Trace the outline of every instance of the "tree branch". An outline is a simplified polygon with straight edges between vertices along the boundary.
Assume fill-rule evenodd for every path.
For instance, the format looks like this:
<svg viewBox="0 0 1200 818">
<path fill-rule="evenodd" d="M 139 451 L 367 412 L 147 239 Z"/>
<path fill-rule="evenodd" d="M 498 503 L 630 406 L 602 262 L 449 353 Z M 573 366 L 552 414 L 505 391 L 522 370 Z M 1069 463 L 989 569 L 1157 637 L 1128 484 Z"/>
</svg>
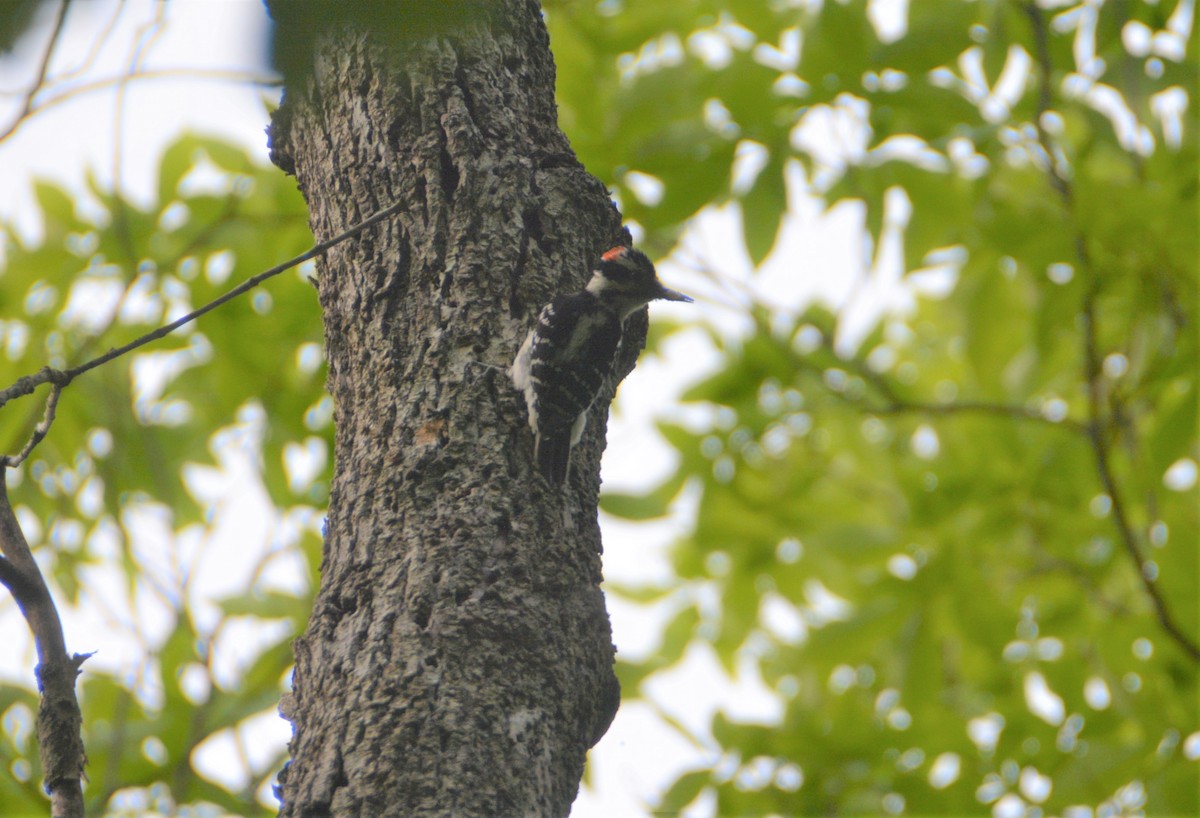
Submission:
<svg viewBox="0 0 1200 818">
<path fill-rule="evenodd" d="M 70 0 L 63 0 L 57 11 L 52 32 L 42 56 L 34 82 L 25 94 L 24 102 L 10 126 L 0 133 L 0 141 L 4 140 L 14 132 L 22 122 L 35 112 L 34 100 L 38 93 L 44 88 L 50 61 L 64 26 L 67 9 L 70 4 Z"/>
<path fill-rule="evenodd" d="M 55 418 L 57 403 L 62 390 L 62 385 L 54 384 L 47 399 L 42 421 L 37 424 L 30 438 L 20 452 L 16 455 L 6 455 L 0 456 L 0 468 L 7 467 L 16 468 L 27 458 L 32 451 L 46 436 Z"/>
<path fill-rule="evenodd" d="M 1087 284 L 1081 307 L 1083 322 L 1083 368 L 1088 400 L 1088 421 L 1085 428 L 1092 448 L 1101 485 L 1111 501 L 1113 520 L 1123 547 L 1134 565 L 1161 627 L 1193 660 L 1200 661 L 1200 645 L 1180 628 L 1159 588 L 1127 512 L 1124 495 L 1114 473 L 1111 448 L 1106 435 L 1115 413 L 1105 413 L 1104 387 L 1098 337 L 1096 304 L 1100 290 L 1100 282 L 1083 235 L 1076 226 L 1073 233 L 1078 262 L 1087 275 Z M 1033 2 L 1027 2 L 1024 8 L 1031 22 L 1039 74 L 1039 95 L 1035 122 L 1039 143 L 1049 158 L 1048 174 L 1051 184 L 1059 194 L 1069 216 L 1074 214 L 1073 191 L 1068 177 L 1059 171 L 1054 158 L 1054 147 L 1042 123 L 1042 114 L 1048 110 L 1052 97 L 1051 79 L 1053 68 L 1048 45 L 1048 35 L 1042 10 Z M 1132 437 L 1132 428 L 1125 432 Z"/>
<path fill-rule="evenodd" d="M 44 367 L 37 372 L 20 378 L 4 390 L 0 390 L 0 408 L 12 400 L 32 393 L 40 386 L 47 383 L 53 384 L 53 391 L 47 401 L 46 412 L 30 439 L 18 455 L 0 456 L 0 465 L 11 467 L 19 465 L 46 435 L 52 423 L 59 393 L 78 376 L 120 357 L 170 333 L 279 274 L 317 256 L 399 211 L 403 203 L 396 203 L 374 214 L 330 239 L 315 245 L 308 251 L 252 277 L 201 307 L 128 343 L 67 370 Z"/>
<path fill-rule="evenodd" d="M 900 396 L 889 381 L 857 358 L 843 360 L 854 372 L 877 391 L 884 401 L 882 407 L 866 404 L 861 408 L 877 414 L 904 414 L 908 413 L 941 416 L 960 414 L 983 414 L 1006 417 L 1046 424 L 1078 433 L 1086 432 L 1086 425 L 1069 417 L 1055 421 L 1036 410 L 1023 406 L 974 400 L 934 403 L 910 401 Z"/>
<path fill-rule="evenodd" d="M 1006 417 L 1042 423 L 1080 433 L 1086 432 L 1086 425 L 1074 419 L 1066 418 L 1056 421 L 1035 410 L 1023 406 L 975 401 L 963 401 L 940 403 L 911 402 L 896 400 L 882 407 L 871 409 L 877 414 L 887 414 L 916 413 L 941 416 L 972 413 Z"/>
<path fill-rule="evenodd" d="M 75 681 L 82 663 L 90 654 L 68 655 L 60 619 L 52 598 L 16 519 L 7 495 L 6 470 L 0 469 L 0 581 L 12 594 L 34 637 L 39 660 L 36 675 L 41 696 L 37 719 L 39 752 L 45 779 L 45 788 L 51 798 L 51 813 L 54 818 L 84 818 L 82 782 L 86 760 L 81 732 L 82 718 L 75 692 Z"/>
<path fill-rule="evenodd" d="M 11 400 L 31 394 L 40 386 L 46 383 L 62 384 L 65 374 L 59 370 L 46 366 L 37 372 L 30 375 L 22 376 L 8 387 L 0 391 L 0 408 Z"/>
<path fill-rule="evenodd" d="M 72 86 L 30 107 L 0 133 L 0 143 L 11 136 L 25 120 L 86 94 L 124 84 L 134 80 L 187 79 L 248 84 L 268 88 L 278 87 L 281 83 L 277 77 L 245 71 L 226 69 L 170 68 L 140 71 L 127 75 L 104 78 Z"/>
<path fill-rule="evenodd" d="M 109 42 L 109 38 L 123 12 L 127 8 L 127 4 L 116 4 L 106 23 L 97 31 L 90 48 L 76 66 L 57 75 L 56 80 L 62 82 L 82 75 L 94 65 L 105 43 Z"/>
</svg>

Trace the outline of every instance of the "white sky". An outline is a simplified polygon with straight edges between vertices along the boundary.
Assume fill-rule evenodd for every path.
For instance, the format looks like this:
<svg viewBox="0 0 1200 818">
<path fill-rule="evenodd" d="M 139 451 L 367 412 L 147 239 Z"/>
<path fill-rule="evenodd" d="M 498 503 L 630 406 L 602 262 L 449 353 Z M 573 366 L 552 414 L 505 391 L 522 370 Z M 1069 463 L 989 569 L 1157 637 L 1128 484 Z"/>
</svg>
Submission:
<svg viewBox="0 0 1200 818">
<path fill-rule="evenodd" d="M 160 150 L 182 131 L 191 130 L 236 141 L 265 160 L 265 102 L 274 92 L 228 81 L 174 78 L 130 82 L 119 123 L 113 91 L 88 92 L 32 118 L 0 146 L 0 215 L 29 237 L 38 231 L 29 180 L 43 176 L 82 192 L 85 167 L 107 185 L 118 175 L 127 194 L 142 201 L 152 196 Z M 755 272 L 744 252 L 736 208 L 705 212 L 689 229 L 677 258 L 659 266 L 666 282 L 697 297 L 697 305 L 655 304 L 651 313 L 660 318 L 706 321 L 733 338 L 749 330 L 743 311 L 752 296 L 794 316 L 813 297 L 861 311 L 864 327 L 881 309 L 880 292 L 894 299 L 898 244 L 880 254 L 891 262 L 873 273 L 861 236 L 862 213 L 849 204 L 824 215 L 796 172 L 790 172 L 791 209 L 775 253 Z M 166 25 L 153 37 L 154 6 L 144 0 L 129 0 L 93 64 L 75 82 L 121 76 L 141 42 L 143 70 L 235 70 L 262 77 L 268 23 L 260 0 L 177 0 L 165 6 Z M 244 582 L 257 558 L 279 538 L 279 527 L 236 444 L 225 451 L 224 479 L 208 480 L 220 524 L 212 540 L 172 539 L 168 523 L 146 513 L 140 549 L 149 563 L 180 564 L 195 558 L 192 590 L 198 600 L 219 597 Z M 717 353 L 697 330 L 671 337 L 658 357 L 645 357 L 623 386 L 610 422 L 603 476 L 607 487 L 629 491 L 651 486 L 670 471 L 671 451 L 652 428 L 654 417 L 687 417 L 672 407 L 679 392 L 719 364 Z M 712 757 L 716 745 L 697 749 L 641 703 L 624 704 L 608 734 L 592 753 L 591 784 L 575 803 L 574 818 L 641 815 L 681 767 Z M 715 709 L 742 718 L 771 719 L 779 715 L 779 705 L 747 662 L 736 680 L 727 679 L 709 648 L 695 646 L 677 668 L 654 679 L 648 695 L 698 735 L 704 735 Z M 162 637 L 166 611 L 151 593 L 138 595 L 139 610 L 118 611 L 120 594 L 103 590 L 116 576 L 99 572 L 88 581 L 94 587 L 82 609 L 64 612 L 70 649 L 99 651 L 84 670 L 104 668 L 133 679 L 142 647 L 112 628 L 112 619 L 162 622 L 148 630 Z M 685 493 L 671 519 L 636 526 L 604 518 L 606 576 L 627 585 L 651 584 L 668 578 L 667 548 L 686 527 L 695 499 Z M 51 64 L 51 77 L 80 68 L 95 36 L 109 22 L 115 6 L 105 1 L 72 4 L 65 37 Z M 609 598 L 618 649 L 636 657 L 654 651 L 661 623 L 680 603 L 674 600 L 648 609 Z M 0 602 L 0 633 L 15 637 L 0 657 L 0 675 L 31 684 L 34 660 L 24 624 L 9 600 Z M 42 34 L 25 39 L 15 53 L 0 57 L 0 91 L 26 88 L 48 32 L 50 6 L 44 6 Z M 226 734 L 198 755 L 198 768 L 217 779 L 236 781 L 237 771 L 222 762 L 236 755 L 234 737 Z M 246 746 L 259 747 L 288 740 L 288 725 L 268 713 L 245 730 Z M 218 666 L 228 673 L 250 657 L 233 649 L 256 629 L 239 628 L 226 640 Z M 283 564 L 268 573 L 266 581 L 293 582 L 297 566 Z M 0 129 L 5 128 L 20 97 L 0 97 Z M 716 279 L 695 271 L 696 261 L 720 271 Z M 110 611 L 97 612 L 102 599 Z"/>
</svg>

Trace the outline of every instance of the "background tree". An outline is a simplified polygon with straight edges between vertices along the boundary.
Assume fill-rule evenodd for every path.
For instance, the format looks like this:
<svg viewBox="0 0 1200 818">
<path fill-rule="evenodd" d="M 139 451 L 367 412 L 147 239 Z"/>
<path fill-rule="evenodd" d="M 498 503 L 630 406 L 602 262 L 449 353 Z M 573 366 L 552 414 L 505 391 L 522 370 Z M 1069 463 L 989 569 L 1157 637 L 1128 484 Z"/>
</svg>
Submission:
<svg viewBox="0 0 1200 818">
<path fill-rule="evenodd" d="M 656 492 L 608 496 L 609 512 L 646 520 L 668 512 L 684 531 L 672 548 L 672 582 L 623 588 L 619 597 L 670 612 L 657 650 L 619 666 L 627 705 L 648 704 L 697 746 L 693 768 L 650 807 L 714 813 L 981 814 L 1194 813 L 1200 733 L 1196 711 L 1196 219 L 1194 3 L 912 2 L 897 28 L 884 3 L 806 3 L 787 9 L 747 3 L 547 4 L 561 122 L 583 164 L 612 187 L 642 244 L 711 277 L 705 343 L 685 347 L 687 361 L 716 357 L 721 364 L 688 393 L 689 410 L 661 428 L 681 461 Z M 163 351 L 65 392 L 57 424 L 11 492 L 62 597 L 94 605 L 99 574 L 117 575 L 129 595 L 103 594 L 114 623 L 127 622 L 147 651 L 112 670 L 91 660 L 81 681 L 93 803 L 117 814 L 211 802 L 233 812 L 265 810 L 279 755 L 253 726 L 268 722 L 309 604 L 333 406 L 322 396 L 317 311 L 305 285 L 285 284 L 212 316 Z M 97 185 L 82 210 L 64 193 L 43 185 L 44 237 L 9 243 L 3 281 L 7 379 L 120 342 L 213 293 L 226 275 L 257 272 L 311 242 L 291 183 L 223 144 L 188 138 L 163 155 L 158 201 L 138 205 Z M 260 580 L 230 588 L 219 609 L 192 594 L 208 562 L 227 565 L 213 479 L 241 468 L 260 475 L 276 508 L 275 547 L 264 550 Z M 751 724 L 720 711 L 700 730 L 662 690 L 709 655 L 739 682 L 763 681 L 775 718 Z M 0 688 L 1 802 L 20 812 L 41 810 L 27 679 Z M 739 251 L 706 256 L 694 223 L 709 229 L 732 204 L 756 272 L 741 272 Z M 855 220 L 872 240 L 851 243 L 827 270 L 816 234 Z M 0 417 L 9 452 L 41 409 L 13 403 Z M 214 747 L 244 761 L 242 775 L 223 780 L 203 763 Z M 657 348 L 670 355 L 696 334 L 658 335 Z"/>
<path fill-rule="evenodd" d="M 189 803 L 216 805 L 234 814 L 270 813 L 270 787 L 283 756 L 282 742 L 255 740 L 278 718 L 274 711 L 292 663 L 290 639 L 311 608 L 308 591 L 319 560 L 319 505 L 328 493 L 321 470 L 332 411 L 321 396 L 320 316 L 305 279 L 311 263 L 283 287 L 230 304 L 139 355 L 115 362 L 74 382 L 63 394 L 56 424 L 31 459 L 8 476 L 12 503 L 65 615 L 69 649 L 97 652 L 79 681 L 88 763 L 88 814 L 169 813 Z M 34 235 L 6 224 L 2 286 L 5 382 L 48 365 L 67 367 L 118 346 L 216 296 L 236 279 L 267 268 L 311 245 L 303 203 L 292 182 L 231 144 L 192 136 L 179 137 L 158 159 L 152 192 L 134 200 L 117 184 L 134 175 L 119 128 L 112 163 L 75 191 L 41 181 L 35 186 L 40 222 Z M 128 79 L 158 73 L 144 62 L 167 25 L 162 10 L 46 3 L 50 16 L 16 50 L 33 54 L 28 93 L 4 114 L 5 151 L 47 121 L 73 102 L 115 87 L 114 109 L 137 111 L 138 98 L 123 90 Z M 26 628 L 5 600 L 5 670 L 16 654 L 22 673 L 0 689 L 5 776 L 0 777 L 0 802 L 6 815 L 46 814 L 33 729 L 32 650 L 20 648 Z M 4 452 L 19 450 L 42 410 L 27 399 L 7 405 L 0 417 Z M 103 145 L 106 130 L 93 120 L 86 128 L 60 131 Z M 224 71 L 221 82 L 256 82 L 264 72 Z M 240 495 L 255 501 L 253 515 L 238 507 Z M 266 318 L 247 344 L 243 328 Z M 202 70 L 179 77 L 208 80 Z M 128 27 L 126 14 L 146 16 Z"/>
<path fill-rule="evenodd" d="M 565 107 L 567 117 L 604 112 L 603 138 L 579 143 L 584 163 L 624 175 L 623 202 L 652 238 L 671 242 L 700 202 L 737 198 L 750 258 L 804 270 L 802 258 L 771 259 L 788 174 L 796 197 L 815 192 L 830 206 L 853 198 L 871 240 L 858 268 L 880 298 L 904 296 L 909 306 L 863 332 L 861 300 L 839 315 L 769 297 L 751 307 L 754 331 L 739 338 L 712 333 L 722 364 L 683 397 L 710 410 L 711 422 L 660 427 L 682 458 L 674 475 L 648 497 L 607 497 L 606 509 L 634 519 L 663 515 L 684 486 L 698 513 L 672 551 L 676 580 L 638 599 L 673 598 L 676 613 L 652 657 L 624 666 L 625 691 L 665 674 L 699 643 L 711 646 L 730 674 L 749 666 L 778 697 L 782 714 L 771 724 L 742 724 L 719 713 L 695 741 L 716 750 L 700 768 L 679 777 L 658 807 L 671 812 L 699 798 L 719 815 L 909 812 L 958 814 L 990 808 L 996 816 L 1097 809 L 1171 814 L 1196 812 L 1200 734 L 1194 707 L 1197 669 L 1196 334 L 1196 121 L 1189 95 L 1196 77 L 1192 3 L 911 3 L 902 37 L 857 2 L 784 10 L 758 4 L 676 5 L 639 28 L 624 14 L 592 16 L 571 5 L 551 16 L 554 41 L 578 48 L 615 39 L 640 58 L 612 68 L 612 105 Z M 738 179 L 737 156 L 755 155 L 755 172 Z M 647 203 L 642 173 L 661 186 Z"/>
</svg>

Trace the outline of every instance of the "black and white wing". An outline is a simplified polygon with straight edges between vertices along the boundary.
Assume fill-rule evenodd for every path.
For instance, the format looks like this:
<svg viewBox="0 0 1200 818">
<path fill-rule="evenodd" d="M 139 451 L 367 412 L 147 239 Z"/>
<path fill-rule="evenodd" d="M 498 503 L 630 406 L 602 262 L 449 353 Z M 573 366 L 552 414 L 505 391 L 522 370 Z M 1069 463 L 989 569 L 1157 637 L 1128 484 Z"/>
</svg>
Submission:
<svg viewBox="0 0 1200 818">
<path fill-rule="evenodd" d="M 583 291 L 556 298 L 541 311 L 536 326 L 522 347 L 513 366 L 513 381 L 525 393 L 531 425 L 535 434 L 535 457 L 543 474 L 555 486 L 566 481 L 571 449 L 580 439 L 589 409 L 611 369 L 622 334 L 621 318 L 612 310 L 599 308 L 593 294 Z"/>
</svg>

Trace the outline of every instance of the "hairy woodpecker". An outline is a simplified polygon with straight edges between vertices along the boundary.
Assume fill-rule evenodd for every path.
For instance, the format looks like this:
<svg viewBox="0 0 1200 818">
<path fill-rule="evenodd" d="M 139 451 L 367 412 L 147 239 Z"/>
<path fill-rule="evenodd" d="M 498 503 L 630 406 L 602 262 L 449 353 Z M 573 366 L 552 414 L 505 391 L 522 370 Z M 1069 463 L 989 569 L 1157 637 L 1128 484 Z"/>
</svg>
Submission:
<svg viewBox="0 0 1200 818">
<path fill-rule="evenodd" d="M 579 441 L 586 422 L 586 414 L 616 360 L 626 318 L 649 302 L 656 299 L 690 302 L 694 299 L 662 286 L 651 261 L 640 251 L 622 246 L 605 252 L 584 290 L 556 297 L 540 311 L 536 326 L 528 333 L 509 372 L 515 387 L 524 393 L 535 441 L 534 456 L 542 473 L 552 485 L 559 486 L 566 481 L 571 450 Z"/>
</svg>

